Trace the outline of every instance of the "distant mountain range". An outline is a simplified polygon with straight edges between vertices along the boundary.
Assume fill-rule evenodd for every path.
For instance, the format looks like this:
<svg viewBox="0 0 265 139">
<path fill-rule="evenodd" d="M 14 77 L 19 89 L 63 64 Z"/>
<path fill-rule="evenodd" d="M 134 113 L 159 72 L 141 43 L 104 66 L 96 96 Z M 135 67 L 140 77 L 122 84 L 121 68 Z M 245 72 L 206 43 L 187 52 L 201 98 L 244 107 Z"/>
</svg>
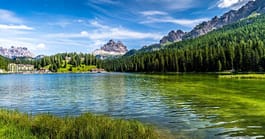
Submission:
<svg viewBox="0 0 265 139">
<path fill-rule="evenodd" d="M 34 56 L 35 55 L 31 52 L 25 47 L 16 47 L 12 46 L 11 48 L 6 48 L 0 47 L 0 55 L 11 59 L 18 58 L 26 57 L 33 58 Z"/>
<path fill-rule="evenodd" d="M 126 46 L 120 41 L 116 42 L 113 40 L 109 40 L 109 42 L 103 45 L 101 48 L 94 51 L 93 54 L 94 55 L 102 59 L 105 59 L 106 57 L 119 56 L 126 54 L 128 51 L 127 46 Z"/>
<path fill-rule="evenodd" d="M 108 42 L 101 47 L 101 48 L 94 51 L 93 54 L 94 55 L 98 58 L 103 59 L 111 57 L 121 56 L 127 53 L 128 51 L 127 46 L 126 46 L 120 41 L 115 42 L 114 40 L 109 40 L 109 42 Z M 39 55 L 35 57 L 34 58 L 34 54 L 27 49 L 29 48 L 23 47 L 17 47 L 11 46 L 13 47 L 7 48 L 0 47 L 0 56 L 2 56 L 11 59 L 15 59 L 20 58 L 18 59 L 24 58 L 37 59 L 41 59 L 45 57 L 45 55 Z"/>
<path fill-rule="evenodd" d="M 170 32 L 160 40 L 160 44 L 162 44 L 162 45 L 167 43 L 176 42 L 184 40 L 196 38 L 200 36 L 204 35 L 216 29 L 222 28 L 223 26 L 231 24 L 239 21 L 250 16 L 254 16 L 265 13 L 265 1 L 263 0 L 257 0 L 253 1 L 249 1 L 246 5 L 237 10 L 232 10 L 219 17 L 216 16 L 209 21 L 202 22 L 202 23 L 198 25 L 189 32 L 184 32 L 181 30 L 174 31 L 174 30 Z"/>
</svg>

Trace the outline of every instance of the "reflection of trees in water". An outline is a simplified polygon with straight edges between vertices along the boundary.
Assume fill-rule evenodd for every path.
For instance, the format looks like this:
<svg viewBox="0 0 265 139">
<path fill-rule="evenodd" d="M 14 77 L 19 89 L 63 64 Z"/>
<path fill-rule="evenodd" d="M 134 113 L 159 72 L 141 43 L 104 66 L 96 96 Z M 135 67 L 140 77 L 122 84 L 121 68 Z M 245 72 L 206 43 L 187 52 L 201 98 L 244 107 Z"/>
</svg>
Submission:
<svg viewBox="0 0 265 139">
<path fill-rule="evenodd" d="M 125 75 L 123 74 L 108 74 L 110 75 L 105 75 L 101 76 L 100 74 L 97 78 L 96 76 L 95 80 L 91 83 L 93 83 L 91 93 L 93 93 L 91 96 L 93 101 L 97 103 L 96 106 L 99 110 L 101 112 L 106 112 L 110 114 L 113 113 L 117 112 L 122 110 L 124 106 L 126 93 L 125 86 Z"/>
<path fill-rule="evenodd" d="M 107 76 L 106 77 L 104 81 L 103 79 L 103 86 L 106 98 L 106 101 L 108 109 L 109 112 L 118 111 L 122 110 L 124 106 L 125 100 L 126 91 L 125 88 L 125 75 L 123 74 L 119 74 L 121 75 L 111 76 L 113 77 Z"/>
<path fill-rule="evenodd" d="M 93 99 L 101 104 L 100 106 L 101 112 L 125 118 L 135 118 L 140 119 L 144 117 L 155 116 L 153 115 L 159 114 L 160 98 L 157 91 L 157 87 L 160 82 L 150 78 L 143 75 L 133 74 L 111 74 L 103 77 L 98 77 L 96 82 L 94 82 L 96 86 L 94 87 L 93 91 L 95 95 Z"/>
</svg>

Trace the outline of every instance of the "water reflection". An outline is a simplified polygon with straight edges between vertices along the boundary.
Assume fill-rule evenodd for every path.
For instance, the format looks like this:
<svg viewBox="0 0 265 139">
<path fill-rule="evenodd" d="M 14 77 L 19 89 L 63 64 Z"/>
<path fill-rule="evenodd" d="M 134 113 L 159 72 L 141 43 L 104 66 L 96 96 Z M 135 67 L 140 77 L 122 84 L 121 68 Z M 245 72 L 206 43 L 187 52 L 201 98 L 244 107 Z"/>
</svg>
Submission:
<svg viewBox="0 0 265 139">
<path fill-rule="evenodd" d="M 219 80 L 213 75 L 159 75 L 137 74 L 109 73 L 105 74 L 62 74 L 40 75 L 0 75 L 0 106 L 5 108 L 14 109 L 33 114 L 47 112 L 59 115 L 78 115 L 85 112 L 108 115 L 115 117 L 129 119 L 136 119 L 146 123 L 152 124 L 162 130 L 167 130 L 177 138 L 211 138 L 244 137 L 251 137 L 256 138 L 265 136 L 265 104 L 264 85 L 265 81 L 228 80 Z"/>
</svg>

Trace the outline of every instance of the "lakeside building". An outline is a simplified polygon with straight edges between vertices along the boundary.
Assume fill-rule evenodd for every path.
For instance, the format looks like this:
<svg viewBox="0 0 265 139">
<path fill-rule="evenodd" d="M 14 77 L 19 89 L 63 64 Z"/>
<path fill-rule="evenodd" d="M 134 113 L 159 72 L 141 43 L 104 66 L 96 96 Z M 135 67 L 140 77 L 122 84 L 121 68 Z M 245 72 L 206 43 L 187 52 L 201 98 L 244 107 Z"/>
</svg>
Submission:
<svg viewBox="0 0 265 139">
<path fill-rule="evenodd" d="M 25 72 L 35 71 L 34 70 L 34 65 L 24 64 L 16 64 L 12 63 L 8 65 L 8 71 L 12 73 Z"/>
</svg>

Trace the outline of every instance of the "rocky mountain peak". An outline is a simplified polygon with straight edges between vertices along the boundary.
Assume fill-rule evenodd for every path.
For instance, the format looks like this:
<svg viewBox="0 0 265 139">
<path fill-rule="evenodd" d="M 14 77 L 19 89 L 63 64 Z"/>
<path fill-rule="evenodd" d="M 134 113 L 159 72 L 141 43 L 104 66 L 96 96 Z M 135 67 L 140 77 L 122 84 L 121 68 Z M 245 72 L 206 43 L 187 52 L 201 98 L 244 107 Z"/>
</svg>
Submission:
<svg viewBox="0 0 265 139">
<path fill-rule="evenodd" d="M 175 42 L 189 39 L 196 38 L 202 35 L 204 35 L 216 29 L 222 28 L 223 26 L 237 22 L 243 19 L 248 17 L 254 13 L 260 14 L 264 14 L 265 12 L 265 1 L 263 0 L 256 0 L 254 1 L 250 1 L 245 5 L 239 9 L 237 10 L 232 10 L 226 13 L 219 17 L 216 16 L 209 21 L 205 21 L 193 28 L 190 32 L 186 33 L 185 33 L 181 31 L 172 32 L 172 31 L 166 36 L 165 36 L 160 40 L 160 44 L 163 44 L 169 42 Z"/>
<path fill-rule="evenodd" d="M 101 58 L 103 58 L 109 56 L 114 56 L 123 55 L 128 52 L 128 50 L 126 46 L 120 41 L 115 42 L 114 40 L 110 40 L 105 44 L 101 47 L 101 48 L 94 51 L 93 54 L 100 57 Z"/>
<path fill-rule="evenodd" d="M 185 32 L 181 31 L 183 30 L 179 30 L 175 31 L 173 30 L 169 32 L 167 36 L 165 36 L 160 40 L 160 44 L 164 44 L 168 42 L 174 42 L 181 41 L 183 36 L 185 35 Z"/>
<path fill-rule="evenodd" d="M 251 14 L 256 13 L 261 13 L 261 14 L 265 13 L 265 4 L 264 0 L 257 0 L 255 1 L 250 1 L 245 5 L 239 9 L 237 10 L 232 10 L 226 13 L 220 17 L 215 16 L 212 20 L 205 22 L 204 22 L 198 25 L 190 32 L 184 35 L 182 39 L 184 40 L 186 39 L 190 39 L 195 38 L 199 36 L 204 35 L 211 31 L 215 29 L 221 28 L 226 25 L 234 23 L 239 21 L 242 19 L 249 17 Z"/>
<path fill-rule="evenodd" d="M 109 52 L 111 52 L 124 53 L 128 52 L 128 50 L 126 46 L 120 41 L 117 42 L 117 43 L 113 40 L 108 40 L 110 41 L 106 44 L 102 46 L 100 50 L 103 50 Z"/>
<path fill-rule="evenodd" d="M 11 46 L 11 48 L 6 48 L 0 47 L 0 55 L 4 56 L 5 57 L 13 59 L 13 58 L 28 57 L 32 58 L 35 55 L 29 51 L 28 48 L 24 47 L 17 47 Z"/>
</svg>

